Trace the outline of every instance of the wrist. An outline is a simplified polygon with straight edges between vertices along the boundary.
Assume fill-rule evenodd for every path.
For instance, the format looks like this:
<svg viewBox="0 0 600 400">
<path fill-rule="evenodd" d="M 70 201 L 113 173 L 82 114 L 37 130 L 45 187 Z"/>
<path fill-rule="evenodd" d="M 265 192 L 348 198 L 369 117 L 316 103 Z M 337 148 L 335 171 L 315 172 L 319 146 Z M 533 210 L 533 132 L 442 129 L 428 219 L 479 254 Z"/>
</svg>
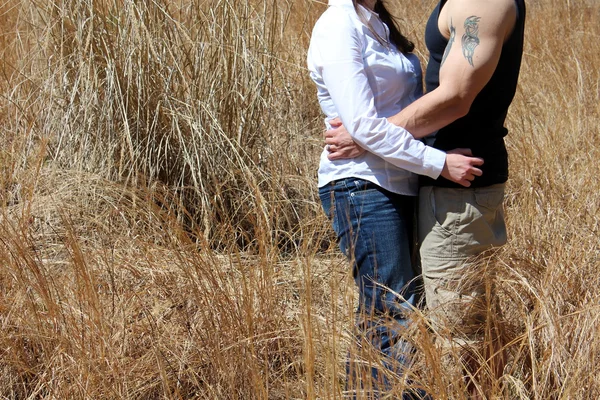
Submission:
<svg viewBox="0 0 600 400">
<path fill-rule="evenodd" d="M 434 148 L 429 146 L 426 146 L 424 157 L 424 166 L 425 170 L 423 174 L 433 179 L 437 179 L 442 173 L 446 169 L 447 161 L 447 154 L 443 151 Z"/>
</svg>

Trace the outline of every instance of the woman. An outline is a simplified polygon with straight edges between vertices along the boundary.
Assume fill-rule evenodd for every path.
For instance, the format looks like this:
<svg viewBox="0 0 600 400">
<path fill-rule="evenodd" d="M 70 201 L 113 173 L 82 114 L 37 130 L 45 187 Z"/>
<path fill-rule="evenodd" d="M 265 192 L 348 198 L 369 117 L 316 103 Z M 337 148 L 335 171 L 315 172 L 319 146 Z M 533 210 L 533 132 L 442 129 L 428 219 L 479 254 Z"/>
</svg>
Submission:
<svg viewBox="0 0 600 400">
<path fill-rule="evenodd" d="M 326 116 L 326 126 L 334 118 L 340 118 L 356 143 L 368 151 L 352 159 L 329 161 L 327 148 L 322 151 L 318 176 L 319 193 L 324 210 L 331 218 L 341 249 L 353 263 L 353 275 L 359 290 L 358 326 L 362 336 L 387 356 L 385 365 L 398 373 L 406 356 L 406 343 L 400 339 L 409 312 L 415 305 L 417 293 L 414 281 L 415 273 L 411 261 L 414 203 L 418 188 L 418 174 L 436 178 L 454 162 L 469 163 L 469 157 L 446 159 L 446 153 L 427 146 L 415 139 L 405 130 L 388 122 L 386 118 L 395 114 L 422 95 L 422 77 L 419 59 L 412 53 L 414 45 L 401 34 L 381 0 L 329 0 L 329 7 L 315 24 L 308 53 L 308 65 L 311 77 L 317 86 L 320 105 Z M 386 389 L 387 383 L 375 368 L 372 372 L 374 386 Z"/>
</svg>

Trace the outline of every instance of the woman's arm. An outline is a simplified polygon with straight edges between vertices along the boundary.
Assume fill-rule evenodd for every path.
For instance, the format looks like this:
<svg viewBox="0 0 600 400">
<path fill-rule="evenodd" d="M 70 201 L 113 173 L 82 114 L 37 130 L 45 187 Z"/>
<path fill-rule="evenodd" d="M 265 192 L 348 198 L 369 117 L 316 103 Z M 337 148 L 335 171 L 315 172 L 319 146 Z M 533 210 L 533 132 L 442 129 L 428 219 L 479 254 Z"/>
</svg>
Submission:
<svg viewBox="0 0 600 400">
<path fill-rule="evenodd" d="M 393 125 L 387 119 L 378 116 L 375 106 L 374 95 L 370 86 L 364 64 L 362 39 L 351 18 L 341 9 L 334 10 L 330 8 L 319 21 L 314 29 L 309 52 L 309 67 L 312 77 L 317 83 L 321 91 L 325 90 L 335 106 L 335 110 L 343 122 L 353 140 L 368 151 L 398 167 L 419 174 L 437 178 L 443 170 L 446 157 L 445 153 L 427 146 L 415 139 L 404 128 Z M 328 101 L 322 96 L 319 101 Z"/>
<path fill-rule="evenodd" d="M 444 166 L 440 175 L 445 178 L 461 185 L 465 187 L 469 187 L 476 176 L 481 176 L 482 172 L 478 167 L 484 163 L 483 159 L 472 156 L 470 149 L 455 149 L 447 152 Z M 330 122 L 337 129 L 326 131 L 326 141 L 328 149 L 330 153 L 328 157 L 334 159 L 340 154 L 344 154 L 338 158 L 354 158 L 360 156 L 365 150 L 356 144 L 352 138 L 341 124 L 341 120 L 337 119 Z"/>
</svg>

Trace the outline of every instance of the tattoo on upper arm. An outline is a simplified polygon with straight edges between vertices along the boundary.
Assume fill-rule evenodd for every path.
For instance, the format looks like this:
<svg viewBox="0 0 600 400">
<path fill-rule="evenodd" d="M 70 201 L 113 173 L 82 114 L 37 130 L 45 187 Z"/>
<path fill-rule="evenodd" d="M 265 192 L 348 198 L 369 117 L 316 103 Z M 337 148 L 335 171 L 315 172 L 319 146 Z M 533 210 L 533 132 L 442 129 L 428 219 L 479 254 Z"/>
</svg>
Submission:
<svg viewBox="0 0 600 400">
<path fill-rule="evenodd" d="M 479 44 L 480 40 L 478 36 L 479 32 L 479 22 L 481 18 L 476 16 L 470 16 L 465 20 L 464 24 L 465 32 L 462 38 L 462 48 L 464 57 L 466 58 L 471 66 L 474 66 L 473 61 L 473 57 L 475 49 Z"/>
<path fill-rule="evenodd" d="M 447 57 L 450 52 L 452 45 L 455 39 L 456 31 L 455 27 L 453 25 L 451 19 L 450 24 L 450 35 L 447 46 L 446 46 L 442 59 L 440 66 L 441 67 L 444 63 Z"/>
</svg>

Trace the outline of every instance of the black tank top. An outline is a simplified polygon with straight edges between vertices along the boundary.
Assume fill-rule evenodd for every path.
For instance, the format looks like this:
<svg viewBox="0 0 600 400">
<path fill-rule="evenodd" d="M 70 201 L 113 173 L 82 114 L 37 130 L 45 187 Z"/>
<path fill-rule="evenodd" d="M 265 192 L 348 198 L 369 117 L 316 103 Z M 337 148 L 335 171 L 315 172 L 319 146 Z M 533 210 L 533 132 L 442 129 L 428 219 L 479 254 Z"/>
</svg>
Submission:
<svg viewBox="0 0 600 400">
<path fill-rule="evenodd" d="M 438 131 L 434 138 L 426 142 L 436 148 L 447 151 L 456 148 L 470 148 L 474 155 L 484 159 L 483 174 L 472 182 L 472 187 L 480 187 L 505 182 L 508 178 L 508 157 L 503 139 L 508 132 L 504 125 L 508 109 L 516 91 L 523 49 L 524 26 L 526 13 L 524 0 L 515 0 L 517 7 L 517 19 L 513 32 L 503 46 L 498 65 L 490 80 L 475 99 L 468 114 Z M 448 41 L 440 32 L 438 26 L 439 13 L 447 0 L 441 0 L 427 22 L 425 39 L 430 55 L 425 77 L 427 93 L 439 87 L 439 71 L 443 55 Z M 424 177 L 422 184 L 451 187 L 461 186 L 441 177 L 436 180 Z"/>
</svg>

